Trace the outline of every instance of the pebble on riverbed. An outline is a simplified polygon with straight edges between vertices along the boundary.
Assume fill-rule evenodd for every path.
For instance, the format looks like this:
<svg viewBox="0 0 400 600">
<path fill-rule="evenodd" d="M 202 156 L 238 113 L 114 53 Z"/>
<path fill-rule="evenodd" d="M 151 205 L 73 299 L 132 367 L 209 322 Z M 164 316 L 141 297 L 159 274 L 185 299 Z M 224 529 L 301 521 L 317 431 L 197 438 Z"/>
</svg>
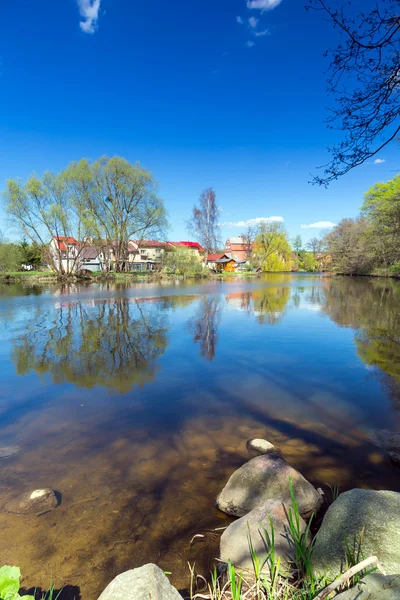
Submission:
<svg viewBox="0 0 400 600">
<path fill-rule="evenodd" d="M 4 506 L 4 510 L 11 513 L 20 514 L 41 514 L 54 509 L 58 506 L 59 502 L 55 492 L 51 489 L 47 488 L 43 489 L 35 490 L 32 492 L 25 493 L 9 502 Z"/>
</svg>

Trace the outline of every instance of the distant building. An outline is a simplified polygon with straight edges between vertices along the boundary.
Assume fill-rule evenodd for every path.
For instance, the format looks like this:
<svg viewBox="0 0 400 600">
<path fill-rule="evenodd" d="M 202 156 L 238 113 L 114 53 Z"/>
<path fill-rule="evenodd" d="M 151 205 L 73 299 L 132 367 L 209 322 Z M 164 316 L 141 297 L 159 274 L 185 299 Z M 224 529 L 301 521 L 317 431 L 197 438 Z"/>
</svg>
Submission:
<svg viewBox="0 0 400 600">
<path fill-rule="evenodd" d="M 252 245 L 247 243 L 243 236 L 237 236 L 228 238 L 225 245 L 225 253 L 229 256 L 236 260 L 243 261 L 249 260 L 248 259 L 252 249 Z"/>
</svg>

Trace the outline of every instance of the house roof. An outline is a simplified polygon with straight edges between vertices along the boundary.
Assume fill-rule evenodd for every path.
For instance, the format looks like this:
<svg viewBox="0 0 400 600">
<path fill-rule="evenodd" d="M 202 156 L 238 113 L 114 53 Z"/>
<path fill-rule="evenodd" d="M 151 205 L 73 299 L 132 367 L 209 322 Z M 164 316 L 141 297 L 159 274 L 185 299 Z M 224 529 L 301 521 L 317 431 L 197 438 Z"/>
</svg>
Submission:
<svg viewBox="0 0 400 600">
<path fill-rule="evenodd" d="M 156 247 L 154 248 L 160 247 L 164 248 L 167 244 L 166 242 L 162 242 L 155 240 L 134 240 L 134 242 L 138 247 L 143 248 L 147 248 Z"/>
<path fill-rule="evenodd" d="M 224 255 L 223 256 L 223 257 L 215 261 L 217 263 L 221 264 L 225 264 L 231 262 L 236 262 L 235 260 Z"/>
<path fill-rule="evenodd" d="M 88 260 L 92 260 L 98 257 L 101 252 L 100 250 L 93 246 L 87 246 L 82 249 L 82 250 L 80 255 L 82 259 Z"/>
<path fill-rule="evenodd" d="M 54 239 L 57 242 L 59 249 L 63 251 L 67 250 L 67 245 L 79 246 L 79 241 L 74 238 L 70 236 L 54 236 L 53 240 Z"/>
<path fill-rule="evenodd" d="M 212 262 L 214 262 L 222 258 L 223 257 L 228 257 L 228 255 L 224 254 L 208 254 L 207 261 Z"/>
<path fill-rule="evenodd" d="M 200 252 L 205 252 L 204 248 L 198 243 L 197 242 L 185 241 L 182 241 L 178 242 L 168 242 L 168 244 L 177 247 L 186 247 L 196 249 Z"/>
</svg>

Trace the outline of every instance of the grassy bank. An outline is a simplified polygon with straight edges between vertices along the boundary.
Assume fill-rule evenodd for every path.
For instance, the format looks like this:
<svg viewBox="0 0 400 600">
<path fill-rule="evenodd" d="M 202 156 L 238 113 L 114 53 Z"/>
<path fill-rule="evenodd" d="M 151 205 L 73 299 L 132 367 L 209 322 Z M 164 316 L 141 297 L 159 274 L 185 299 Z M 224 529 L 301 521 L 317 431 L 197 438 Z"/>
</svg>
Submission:
<svg viewBox="0 0 400 600">
<path fill-rule="evenodd" d="M 83 276 L 69 275 L 61 276 L 55 272 L 49 271 L 42 272 L 38 271 L 29 271 L 25 272 L 8 272 L 0 273 L 0 283 L 29 283 L 31 284 L 67 282 L 100 282 L 104 281 L 117 282 L 150 282 L 167 280 L 202 279 L 208 279 L 210 275 L 205 273 L 195 275 L 191 274 L 177 274 L 154 272 L 148 272 L 108 273 L 101 272 L 89 274 Z"/>
</svg>

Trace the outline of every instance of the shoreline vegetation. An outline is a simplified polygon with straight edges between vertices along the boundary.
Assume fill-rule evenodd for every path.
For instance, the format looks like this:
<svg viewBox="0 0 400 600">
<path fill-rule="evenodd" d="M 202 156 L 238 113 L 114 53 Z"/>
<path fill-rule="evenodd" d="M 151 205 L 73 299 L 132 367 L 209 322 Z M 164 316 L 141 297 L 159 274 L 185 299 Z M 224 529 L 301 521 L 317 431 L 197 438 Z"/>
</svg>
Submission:
<svg viewBox="0 0 400 600">
<path fill-rule="evenodd" d="M 215 280 L 257 278 L 261 277 L 262 275 L 277 274 L 276 271 L 264 272 L 239 272 L 235 273 L 227 272 L 191 275 L 156 272 L 97 273 L 82 275 L 71 274 L 67 275 L 60 275 L 54 272 L 48 271 L 41 272 L 37 271 L 10 272 L 0 273 L 0 283 L 6 284 L 23 283 L 39 284 L 48 283 L 63 283 L 67 282 L 80 283 L 113 282 L 117 283 L 124 282 L 133 282 L 131 283 L 184 280 L 204 280 L 208 279 Z M 304 274 L 317 275 L 322 273 L 327 276 L 366 277 L 394 279 L 400 279 L 400 273 L 394 273 L 387 269 L 382 269 L 369 273 L 353 273 L 326 271 L 314 272 L 316 271 L 303 271 L 283 272 L 290 275 Z"/>
</svg>

